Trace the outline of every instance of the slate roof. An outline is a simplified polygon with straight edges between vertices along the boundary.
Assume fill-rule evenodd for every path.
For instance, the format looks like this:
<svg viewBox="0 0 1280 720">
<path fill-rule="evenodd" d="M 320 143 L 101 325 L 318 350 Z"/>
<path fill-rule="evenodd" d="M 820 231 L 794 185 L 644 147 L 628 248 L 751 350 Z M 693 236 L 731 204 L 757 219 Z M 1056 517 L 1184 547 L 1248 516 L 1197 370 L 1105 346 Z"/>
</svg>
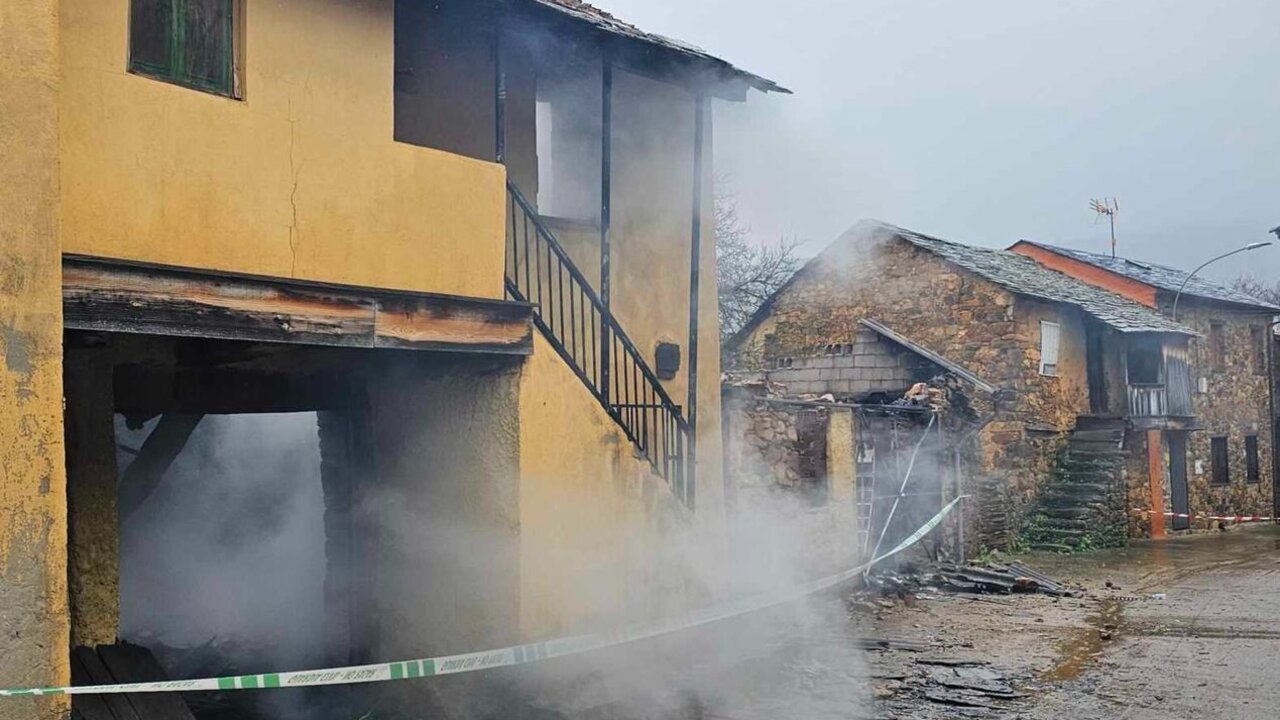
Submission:
<svg viewBox="0 0 1280 720">
<path fill-rule="evenodd" d="M 635 40 L 718 66 L 724 72 L 742 79 L 752 87 L 763 92 L 777 92 L 791 94 L 789 90 L 768 79 L 740 69 L 700 48 L 682 41 L 642 30 L 617 18 L 611 14 L 582 0 L 527 0 L 532 3 L 566 15 L 575 20 L 587 23 L 605 32 Z"/>
<path fill-rule="evenodd" d="M 1156 332 L 1195 335 L 1195 331 L 1133 301 L 1045 267 L 1034 260 L 1011 251 L 965 245 L 932 237 L 894 226 L 881 223 L 882 227 L 894 235 L 951 263 L 987 279 L 1017 294 L 1076 306 L 1089 315 L 1121 332 Z"/>
<path fill-rule="evenodd" d="M 1095 266 L 1171 293 L 1176 293 L 1189 274 L 1187 271 L 1157 264 L 1067 248 L 1026 240 L 1022 240 L 1027 243 L 1075 260 Z M 1255 307 L 1266 310 L 1280 311 L 1280 307 L 1265 302 L 1249 295 L 1195 276 L 1187 282 L 1182 294 L 1217 301 Z"/>
</svg>

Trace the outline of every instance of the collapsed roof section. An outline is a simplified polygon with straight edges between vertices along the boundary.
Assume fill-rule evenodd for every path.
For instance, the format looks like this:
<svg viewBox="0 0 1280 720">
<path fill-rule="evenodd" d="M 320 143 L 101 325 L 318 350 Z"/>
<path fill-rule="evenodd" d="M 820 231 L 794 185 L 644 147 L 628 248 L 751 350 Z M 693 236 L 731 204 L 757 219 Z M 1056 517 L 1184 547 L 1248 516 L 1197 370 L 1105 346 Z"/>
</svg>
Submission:
<svg viewBox="0 0 1280 720">
<path fill-rule="evenodd" d="M 635 42 L 650 50 L 655 50 L 691 63 L 709 76 L 708 80 L 724 85 L 739 85 L 741 91 L 721 92 L 720 96 L 729 99 L 743 99 L 747 87 L 766 93 L 773 92 L 791 94 L 790 90 L 768 79 L 741 69 L 693 45 L 671 38 L 642 30 L 617 18 L 611 14 L 582 0 L 521 0 L 524 4 L 547 10 L 573 22 L 584 25 L 613 37 Z"/>
</svg>

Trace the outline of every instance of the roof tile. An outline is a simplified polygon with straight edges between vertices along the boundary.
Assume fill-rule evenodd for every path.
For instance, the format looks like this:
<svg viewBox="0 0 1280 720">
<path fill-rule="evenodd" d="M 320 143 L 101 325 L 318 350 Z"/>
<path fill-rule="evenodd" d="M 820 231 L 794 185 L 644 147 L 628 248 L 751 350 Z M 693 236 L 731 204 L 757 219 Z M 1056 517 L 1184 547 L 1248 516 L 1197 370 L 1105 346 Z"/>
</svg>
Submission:
<svg viewBox="0 0 1280 720">
<path fill-rule="evenodd" d="M 1266 310 L 1280 311 L 1279 307 L 1239 291 L 1212 282 L 1197 276 L 1188 279 L 1189 272 L 1158 264 L 1056 246 L 1027 240 L 1023 240 L 1027 243 L 1084 263 L 1121 275 L 1162 290 L 1177 292 L 1185 280 L 1186 286 L 1182 294 L 1223 302 L 1256 307 Z"/>
<path fill-rule="evenodd" d="M 1073 305 L 1100 321 L 1122 332 L 1156 332 L 1195 335 L 1195 331 L 1127 298 L 1084 282 L 1044 266 L 1032 259 L 1011 251 L 965 245 L 932 237 L 894 226 L 881 223 L 882 229 L 916 246 L 939 256 L 951 263 L 985 278 L 1017 294 Z"/>
</svg>

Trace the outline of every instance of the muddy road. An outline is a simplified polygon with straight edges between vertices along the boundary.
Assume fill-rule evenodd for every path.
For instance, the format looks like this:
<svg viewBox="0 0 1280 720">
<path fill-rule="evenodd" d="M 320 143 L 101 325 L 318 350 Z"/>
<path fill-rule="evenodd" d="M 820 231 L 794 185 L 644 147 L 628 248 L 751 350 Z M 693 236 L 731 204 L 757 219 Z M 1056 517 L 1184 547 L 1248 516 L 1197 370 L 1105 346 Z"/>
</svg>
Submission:
<svg viewBox="0 0 1280 720">
<path fill-rule="evenodd" d="M 863 636 L 908 637 L 930 643 L 928 651 L 887 650 L 870 654 L 865 665 L 874 709 L 868 716 L 890 718 L 1006 717 L 1060 719 L 1189 717 L 1209 712 L 1218 717 L 1272 719 L 1280 705 L 1280 527 L 1262 526 L 1235 531 L 1136 544 L 1128 549 L 1071 556 L 1032 555 L 1023 559 L 1029 566 L 1086 588 L 1085 597 L 1056 599 L 1043 596 L 987 597 L 928 596 L 853 616 Z M 969 686 L 1010 692 L 975 692 Z M 936 659 L 956 667 L 937 667 Z"/>
</svg>

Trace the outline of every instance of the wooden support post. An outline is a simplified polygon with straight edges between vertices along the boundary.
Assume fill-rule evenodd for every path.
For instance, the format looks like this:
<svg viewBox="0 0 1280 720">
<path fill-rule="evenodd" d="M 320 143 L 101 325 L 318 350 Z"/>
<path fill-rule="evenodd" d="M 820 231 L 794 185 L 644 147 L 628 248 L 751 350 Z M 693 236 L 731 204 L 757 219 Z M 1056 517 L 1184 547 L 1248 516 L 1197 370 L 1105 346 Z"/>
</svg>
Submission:
<svg viewBox="0 0 1280 720">
<path fill-rule="evenodd" d="M 506 114 L 507 82 L 505 70 L 503 40 L 503 29 L 501 17 L 502 9 L 495 9 L 493 35 L 493 54 L 495 93 L 495 159 L 497 163 L 504 164 L 506 153 Z"/>
<path fill-rule="evenodd" d="M 690 275 L 689 327 L 688 350 L 688 382 L 687 415 L 689 430 L 688 461 L 688 472 L 685 485 L 685 500 L 688 507 L 693 507 L 696 484 L 697 438 L 697 416 L 699 353 L 700 275 L 702 260 L 702 218 L 704 159 L 704 137 L 707 100 L 700 94 L 695 97 L 693 161 L 693 174 Z"/>
<path fill-rule="evenodd" d="M 606 53 L 602 66 L 601 182 L 600 239 L 600 282 L 599 295 L 602 307 L 600 356 L 600 392 L 607 408 L 611 406 L 612 398 L 610 377 L 612 348 L 611 329 L 612 316 L 610 306 L 611 287 L 610 276 L 610 233 L 611 211 L 610 207 L 612 150 L 611 136 L 613 71 L 611 58 Z"/>
<path fill-rule="evenodd" d="M 1146 434 L 1148 465 L 1148 479 L 1151 498 L 1150 503 L 1150 534 L 1152 538 L 1162 538 L 1166 536 L 1164 509 L 1164 469 L 1162 439 L 1162 431 L 1157 429 L 1149 429 Z"/>
<path fill-rule="evenodd" d="M 71 612 L 71 642 L 73 646 L 111 645 L 117 641 L 119 622 L 119 559 L 116 440 L 114 431 L 113 368 L 109 350 L 101 348 L 68 348 L 64 366 L 67 497 L 69 521 L 69 585 Z"/>
</svg>

